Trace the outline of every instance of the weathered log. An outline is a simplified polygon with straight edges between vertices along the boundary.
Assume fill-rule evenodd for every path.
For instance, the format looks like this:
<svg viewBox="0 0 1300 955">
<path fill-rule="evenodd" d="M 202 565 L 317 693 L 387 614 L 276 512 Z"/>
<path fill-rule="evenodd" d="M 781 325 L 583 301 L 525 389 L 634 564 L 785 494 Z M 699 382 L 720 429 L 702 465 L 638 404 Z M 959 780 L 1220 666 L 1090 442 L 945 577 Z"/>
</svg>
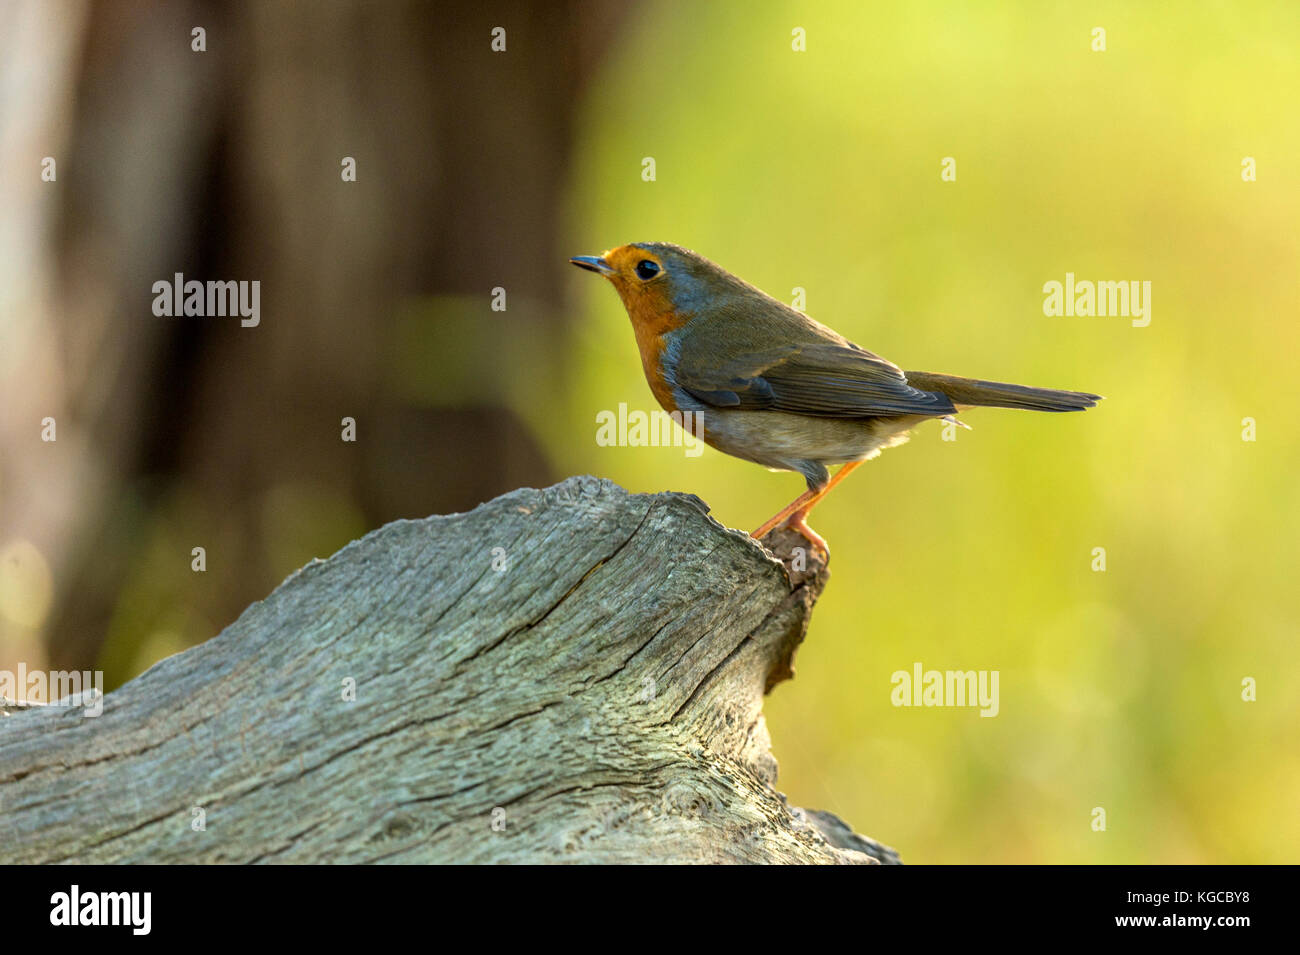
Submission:
<svg viewBox="0 0 1300 955">
<path fill-rule="evenodd" d="M 786 560 L 711 519 L 703 502 L 684 494 L 635 495 L 595 478 L 573 478 L 546 490 L 519 489 L 463 514 L 394 522 L 297 572 L 214 639 L 165 660 L 102 699 L 102 716 L 59 705 L 15 710 L 0 720 L 0 816 L 5 862 L 896 862 L 894 852 L 856 834 L 832 815 L 790 807 L 773 787 L 777 773 L 761 708 L 763 695 L 787 676 L 827 571 L 811 554 L 805 570 L 790 555 L 803 540 L 784 530 L 768 541 Z"/>
</svg>

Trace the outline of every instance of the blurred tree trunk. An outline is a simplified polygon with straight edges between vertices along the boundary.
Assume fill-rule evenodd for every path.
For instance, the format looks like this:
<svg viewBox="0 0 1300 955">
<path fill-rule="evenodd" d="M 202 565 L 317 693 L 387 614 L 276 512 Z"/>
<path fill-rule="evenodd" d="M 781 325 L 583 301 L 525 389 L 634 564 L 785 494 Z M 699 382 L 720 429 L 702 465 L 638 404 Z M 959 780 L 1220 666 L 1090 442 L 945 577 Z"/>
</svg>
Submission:
<svg viewBox="0 0 1300 955">
<path fill-rule="evenodd" d="M 403 309 L 430 295 L 462 295 L 490 338 L 511 334 L 512 323 L 542 323 L 544 338 L 561 341 L 562 204 L 581 89 L 622 18 L 618 5 L 501 3 L 448 5 L 419 2 L 266 3 L 114 3 L 90 4 L 75 86 L 68 155 L 60 160 L 55 325 L 63 366 L 61 437 L 60 464 L 96 477 L 80 488 L 72 521 L 46 529 L 38 546 L 54 555 L 54 614 L 47 631 L 52 667 L 82 668 L 102 658 L 111 685 L 123 679 L 126 656 L 99 657 L 119 596 L 159 548 L 188 574 L 191 546 L 205 546 L 209 571 L 174 594 L 202 628 L 230 620 L 281 572 L 269 557 L 268 525 L 295 533 L 299 514 L 281 506 L 306 488 L 322 508 L 376 526 L 391 519 L 466 509 L 510 487 L 550 482 L 545 454 L 511 410 L 494 404 L 417 402 L 392 384 L 392 359 L 403 350 Z M 179 272 L 188 279 L 261 281 L 261 325 L 243 329 L 236 318 L 155 318 L 151 286 Z M 160 536 L 150 522 L 167 510 L 202 517 Z M 512 311 L 494 314 L 488 304 L 493 286 L 507 288 Z M 449 347 L 432 350 L 463 376 L 466 357 Z M 508 372 L 489 359 L 473 373 L 488 380 Z M 357 443 L 340 440 L 344 416 L 357 420 Z M 342 158 L 356 158 L 357 182 L 341 181 Z M 507 52 L 491 51 L 491 30 L 506 28 Z M 206 53 L 190 49 L 194 27 L 206 30 Z M 332 543 L 341 545 L 358 529 L 347 525 Z"/>
</svg>

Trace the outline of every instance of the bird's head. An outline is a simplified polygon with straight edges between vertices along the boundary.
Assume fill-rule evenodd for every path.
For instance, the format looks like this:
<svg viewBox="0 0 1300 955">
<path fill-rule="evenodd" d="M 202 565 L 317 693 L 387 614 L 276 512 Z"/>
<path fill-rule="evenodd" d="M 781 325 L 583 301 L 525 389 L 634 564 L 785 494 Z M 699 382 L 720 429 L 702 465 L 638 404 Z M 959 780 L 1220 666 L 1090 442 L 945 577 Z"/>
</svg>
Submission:
<svg viewBox="0 0 1300 955">
<path fill-rule="evenodd" d="M 658 324 L 672 316 L 681 322 L 718 304 L 741 289 L 753 290 L 720 267 L 691 251 L 669 243 L 633 243 L 612 249 L 599 256 L 576 256 L 568 260 L 574 265 L 604 276 L 613 284 L 634 323 Z"/>
</svg>

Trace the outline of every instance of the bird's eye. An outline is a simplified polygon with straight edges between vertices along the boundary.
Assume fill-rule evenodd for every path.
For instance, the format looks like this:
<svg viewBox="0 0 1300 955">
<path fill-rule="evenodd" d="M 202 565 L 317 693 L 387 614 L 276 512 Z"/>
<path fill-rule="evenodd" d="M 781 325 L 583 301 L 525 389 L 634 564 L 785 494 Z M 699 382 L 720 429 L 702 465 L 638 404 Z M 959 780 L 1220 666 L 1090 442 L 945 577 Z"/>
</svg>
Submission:
<svg viewBox="0 0 1300 955">
<path fill-rule="evenodd" d="M 635 266 L 635 271 L 638 277 L 646 282 L 660 272 L 660 267 L 655 263 L 649 260 L 642 260 Z"/>
</svg>

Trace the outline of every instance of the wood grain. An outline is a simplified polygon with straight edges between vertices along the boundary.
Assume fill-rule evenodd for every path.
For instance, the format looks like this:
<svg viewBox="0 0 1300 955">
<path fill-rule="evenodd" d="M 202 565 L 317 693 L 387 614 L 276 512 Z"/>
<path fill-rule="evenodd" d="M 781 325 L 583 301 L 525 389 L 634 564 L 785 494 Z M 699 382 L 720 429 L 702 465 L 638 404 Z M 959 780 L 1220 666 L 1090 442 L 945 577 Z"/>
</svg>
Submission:
<svg viewBox="0 0 1300 955">
<path fill-rule="evenodd" d="M 804 541 L 785 530 L 767 541 L 785 560 L 710 518 L 702 501 L 683 494 L 634 495 L 607 481 L 581 476 L 544 490 L 518 489 L 465 514 L 395 522 L 300 570 L 216 637 L 157 665 L 106 697 L 97 719 L 70 705 L 15 709 L 0 719 L 0 825 L 7 862 L 306 863 L 694 862 L 848 863 L 897 862 L 896 855 L 827 814 L 791 808 L 774 788 L 777 771 L 762 713 L 763 695 L 785 677 L 827 573 L 819 561 L 797 571 L 792 548 Z"/>
</svg>

